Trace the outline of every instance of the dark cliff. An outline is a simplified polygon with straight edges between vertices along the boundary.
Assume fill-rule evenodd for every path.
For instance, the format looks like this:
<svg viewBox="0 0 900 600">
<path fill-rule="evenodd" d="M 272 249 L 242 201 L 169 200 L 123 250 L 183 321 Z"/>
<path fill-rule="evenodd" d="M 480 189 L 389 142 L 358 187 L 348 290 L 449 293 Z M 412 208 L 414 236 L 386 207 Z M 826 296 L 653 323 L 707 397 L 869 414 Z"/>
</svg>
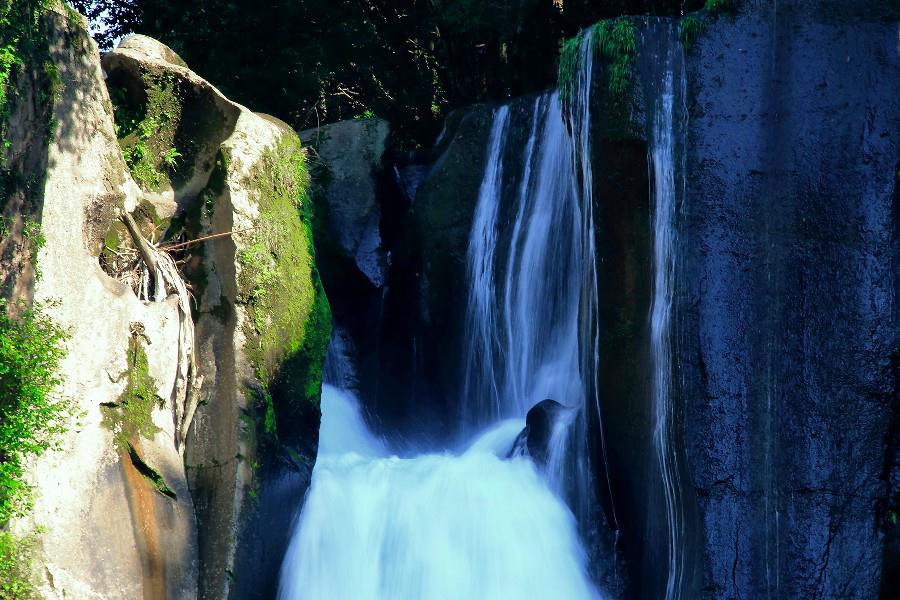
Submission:
<svg viewBox="0 0 900 600">
<path fill-rule="evenodd" d="M 751 11 L 733 20 L 719 19 L 688 55 L 687 189 L 682 214 L 677 306 L 685 445 L 703 525 L 703 597 L 875 598 L 879 591 L 885 503 L 888 497 L 885 464 L 897 391 L 889 369 L 897 344 L 896 186 L 900 139 L 900 55 L 897 23 L 872 10 L 837 10 L 833 3 L 800 3 Z"/>
</svg>

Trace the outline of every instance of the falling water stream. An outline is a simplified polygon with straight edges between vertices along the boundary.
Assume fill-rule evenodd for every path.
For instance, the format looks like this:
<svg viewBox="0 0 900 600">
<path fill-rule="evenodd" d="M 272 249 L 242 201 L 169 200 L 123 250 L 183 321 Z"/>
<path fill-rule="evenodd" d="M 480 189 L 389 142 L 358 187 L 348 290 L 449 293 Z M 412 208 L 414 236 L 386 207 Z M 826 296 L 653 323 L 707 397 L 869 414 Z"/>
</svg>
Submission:
<svg viewBox="0 0 900 600">
<path fill-rule="evenodd" d="M 468 292 L 459 425 L 469 441 L 459 449 L 400 457 L 367 430 L 354 395 L 333 385 L 324 385 L 319 455 L 308 494 L 282 567 L 279 596 L 283 600 L 590 599 L 603 597 L 590 576 L 579 527 L 596 504 L 587 444 L 587 411 L 597 407 L 597 297 L 590 144 L 591 35 L 586 34 L 571 96 L 564 104 L 555 91 L 536 98 L 531 107 L 527 141 L 522 150 L 507 148 L 512 119 L 508 105 L 496 108 L 487 144 L 487 159 L 474 215 L 467 257 Z M 662 94 L 653 129 L 655 280 L 651 322 L 653 361 L 654 440 L 664 487 L 669 528 L 677 528 L 677 467 L 672 464 L 669 325 L 672 299 L 672 226 L 675 184 L 672 169 L 672 74 Z M 568 408 L 551 435 L 546 464 L 537 464 L 525 456 L 509 456 L 529 408 L 548 397 Z M 670 529 L 669 599 L 679 587 L 678 532 Z M 514 215 L 509 224 L 499 222 L 503 214 Z"/>
<path fill-rule="evenodd" d="M 685 86 L 682 50 L 677 44 L 669 43 L 655 62 L 656 85 L 648 160 L 650 169 L 653 243 L 653 288 L 650 316 L 651 399 L 653 422 L 652 440 L 660 479 L 659 486 L 664 505 L 666 546 L 665 583 L 665 600 L 681 599 L 685 581 L 684 530 L 684 508 L 681 502 L 681 486 L 678 454 L 675 448 L 671 332 L 676 254 L 675 225 L 679 175 L 675 160 L 676 148 L 676 120 L 679 108 L 675 99 L 684 97 Z"/>
</svg>

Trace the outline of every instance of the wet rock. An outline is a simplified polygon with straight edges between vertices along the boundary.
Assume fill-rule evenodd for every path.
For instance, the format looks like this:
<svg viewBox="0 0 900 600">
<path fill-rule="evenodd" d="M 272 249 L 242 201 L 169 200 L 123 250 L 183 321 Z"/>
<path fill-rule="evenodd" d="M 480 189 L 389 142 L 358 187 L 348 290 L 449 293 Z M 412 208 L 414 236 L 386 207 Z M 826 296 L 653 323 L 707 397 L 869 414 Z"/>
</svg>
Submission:
<svg viewBox="0 0 900 600">
<path fill-rule="evenodd" d="M 509 456 L 526 454 L 540 465 L 546 465 L 550 449 L 551 439 L 555 428 L 560 419 L 565 419 L 572 410 L 551 399 L 545 399 L 538 403 L 529 410 L 526 416 L 526 425 L 522 432 L 518 435 Z"/>
</svg>

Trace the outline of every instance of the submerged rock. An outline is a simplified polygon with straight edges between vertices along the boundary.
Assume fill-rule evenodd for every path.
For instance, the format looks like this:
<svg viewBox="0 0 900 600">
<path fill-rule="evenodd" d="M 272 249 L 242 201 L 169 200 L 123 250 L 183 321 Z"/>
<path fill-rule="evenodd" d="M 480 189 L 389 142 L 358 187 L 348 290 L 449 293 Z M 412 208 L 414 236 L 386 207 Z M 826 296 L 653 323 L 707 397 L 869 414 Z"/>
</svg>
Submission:
<svg viewBox="0 0 900 600">
<path fill-rule="evenodd" d="M 546 465 L 550 452 L 555 429 L 562 419 L 566 419 L 573 410 L 552 399 L 545 399 L 538 403 L 529 410 L 526 416 L 526 426 L 516 439 L 510 452 L 510 456 L 523 455 L 528 454 L 538 465 Z"/>
</svg>

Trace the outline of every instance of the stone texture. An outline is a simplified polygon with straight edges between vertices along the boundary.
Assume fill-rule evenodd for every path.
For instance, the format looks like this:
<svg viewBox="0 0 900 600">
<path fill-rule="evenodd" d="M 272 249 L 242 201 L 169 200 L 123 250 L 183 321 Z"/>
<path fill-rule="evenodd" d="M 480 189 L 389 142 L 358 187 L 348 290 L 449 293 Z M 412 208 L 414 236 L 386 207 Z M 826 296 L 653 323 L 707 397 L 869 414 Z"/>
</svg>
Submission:
<svg viewBox="0 0 900 600">
<path fill-rule="evenodd" d="M 286 495 L 258 465 L 277 461 L 261 439 L 260 390 L 287 376 L 279 363 L 290 356 L 266 356 L 266 369 L 257 369 L 249 332 L 255 329 L 248 307 L 253 294 L 273 291 L 248 289 L 240 254 L 258 241 L 257 232 L 266 227 L 261 201 L 284 202 L 278 227 L 304 241 L 299 258 L 306 279 L 287 283 L 306 292 L 307 299 L 289 298 L 301 320 L 310 318 L 318 277 L 300 204 L 306 182 L 298 136 L 283 123 L 230 102 L 163 45 L 142 36 L 131 36 L 102 60 L 85 27 L 60 6 L 49 11 L 51 55 L 62 80 L 61 94 L 53 108 L 59 127 L 42 160 L 27 161 L 37 180 L 46 176 L 39 216 L 47 242 L 37 259 L 44 275 L 33 285 L 35 301 L 60 300 L 49 314 L 73 333 L 62 369 L 65 380 L 61 393 L 72 399 L 80 415 L 61 442 L 62 451 L 46 453 L 31 469 L 37 500 L 29 520 L 14 524 L 24 534 L 34 525 L 43 526 L 37 559 L 42 595 L 48 598 L 249 598 L 235 589 L 235 558 L 247 521 L 264 530 L 284 515 L 280 543 L 285 546 L 291 510 L 302 502 L 316 450 L 319 410 L 316 402 L 306 406 L 295 463 L 285 465 L 291 483 Z M 199 407 L 182 457 L 175 445 L 175 417 L 172 406 L 179 353 L 179 313 L 174 295 L 160 302 L 140 302 L 130 288 L 107 275 L 97 258 L 105 235 L 121 214 L 147 201 L 189 237 L 236 230 L 234 235 L 202 244 L 187 253 L 183 271 L 194 292 L 197 351 L 203 383 Z M 139 188 L 129 173 L 116 138 L 107 84 L 140 93 L 146 72 L 173 77 L 183 104 L 173 143 L 183 158 L 169 185 L 158 191 Z M 149 370 L 166 405 L 152 414 L 161 431 L 150 439 L 132 440 L 141 460 L 161 473 L 176 500 L 158 492 L 132 461 L 114 447 L 112 433 L 103 426 L 101 404 L 116 402 L 125 385 L 129 332 L 137 322 L 143 327 Z M 283 547 L 271 550 L 277 561 L 247 569 L 266 583 L 275 581 Z M 287 168 L 293 178 L 290 189 L 264 176 L 264 168 Z M 13 297 L 30 297 L 28 266 L 13 284 Z M 37 126 L 20 117 L 20 137 Z M 258 508 L 271 504 L 270 495 L 282 501 L 270 514 Z"/>
<path fill-rule="evenodd" d="M 60 73 L 63 88 L 54 109 L 59 128 L 49 148 L 41 221 L 47 244 L 37 257 L 43 274 L 33 288 L 36 301 L 60 300 L 49 313 L 72 333 L 62 370 L 66 380 L 61 393 L 72 400 L 81 414 L 62 441 L 61 451 L 46 453 L 33 468 L 37 500 L 30 520 L 47 529 L 40 537 L 41 593 L 48 598 L 75 598 L 195 597 L 197 588 L 197 552 L 196 521 L 180 455 L 174 446 L 174 421 L 170 402 L 176 369 L 179 316 L 174 302 L 140 303 L 129 288 L 109 278 L 99 267 L 90 233 L 91 228 L 107 226 L 126 203 L 126 169 L 115 138 L 109 101 L 96 50 L 81 22 L 75 23 L 60 9 L 49 12 L 51 27 L 51 56 Z M 158 493 L 113 446 L 112 433 L 102 426 L 101 403 L 115 402 L 123 388 L 130 326 L 136 322 L 144 325 L 150 371 L 167 406 L 153 413 L 154 423 L 162 430 L 151 439 L 140 442 L 144 460 L 159 471 L 177 496 L 177 501 Z"/>
<path fill-rule="evenodd" d="M 388 123 L 379 119 L 345 121 L 302 132 L 301 139 L 315 149 L 319 164 L 318 180 L 325 188 L 326 202 L 320 204 L 325 214 L 320 216 L 328 223 L 321 233 L 329 236 L 342 256 L 353 261 L 360 272 L 378 289 L 385 284 L 387 258 L 381 242 L 380 229 L 381 212 L 379 203 L 377 174 L 381 167 L 390 129 Z"/>
<path fill-rule="evenodd" d="M 686 451 L 703 523 L 703 584 L 696 597 L 875 598 L 880 588 L 882 536 L 879 512 L 888 492 L 883 472 L 892 410 L 896 411 L 897 383 L 891 375 L 891 351 L 897 346 L 896 173 L 900 148 L 900 56 L 897 22 L 876 3 L 793 2 L 757 7 L 711 25 L 689 55 L 687 187 L 680 233 L 677 303 Z"/>
</svg>

